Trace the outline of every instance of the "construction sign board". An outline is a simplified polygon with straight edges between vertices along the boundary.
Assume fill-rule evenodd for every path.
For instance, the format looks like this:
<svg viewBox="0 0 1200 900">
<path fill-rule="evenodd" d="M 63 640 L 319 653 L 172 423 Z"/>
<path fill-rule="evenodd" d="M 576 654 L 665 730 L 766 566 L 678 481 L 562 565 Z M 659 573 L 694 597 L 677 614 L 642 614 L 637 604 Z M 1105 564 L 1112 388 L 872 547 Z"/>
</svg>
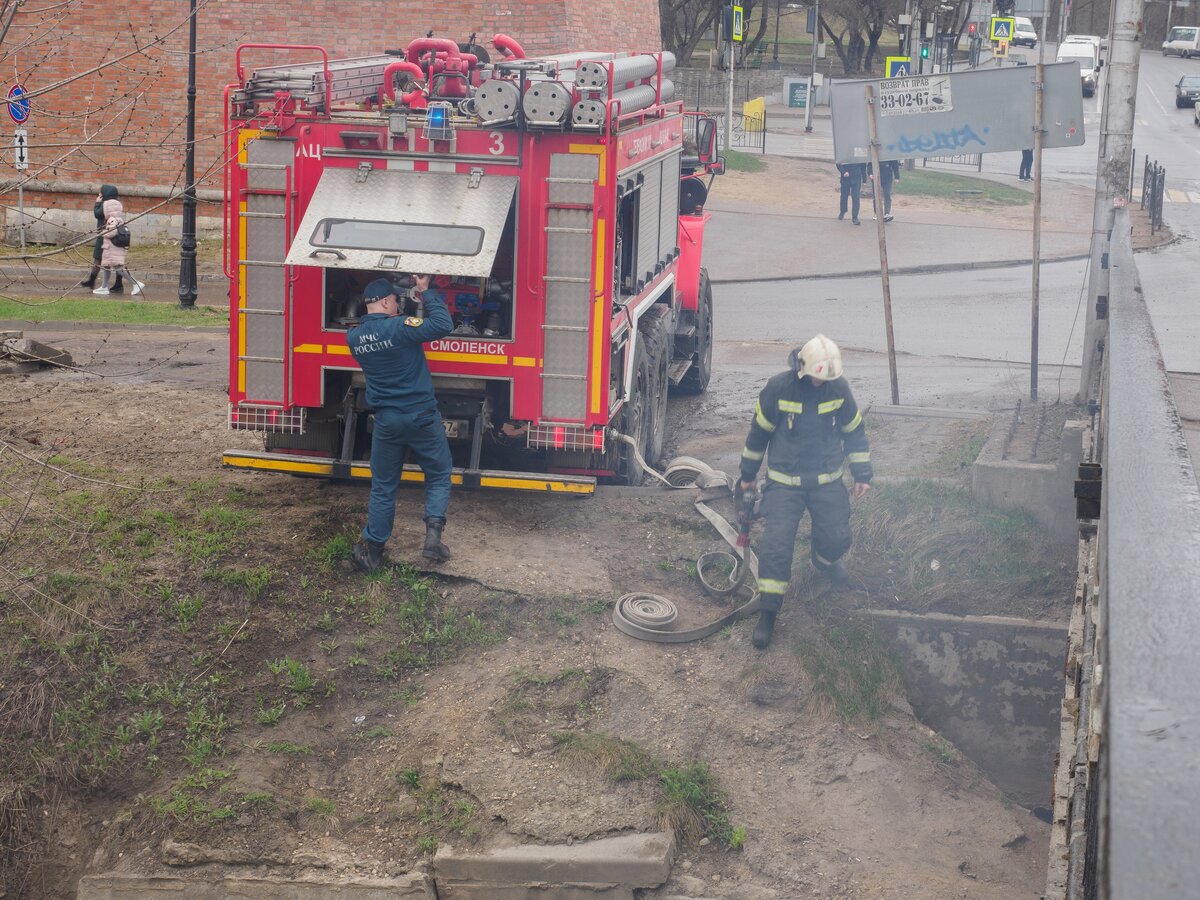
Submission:
<svg viewBox="0 0 1200 900">
<path fill-rule="evenodd" d="M 1015 19 L 1011 17 L 995 17 L 990 20 L 990 40 L 994 42 L 1002 40 L 1007 41 L 1011 41 L 1013 37 L 1015 29 Z"/>
<path fill-rule="evenodd" d="M 903 56 L 887 56 L 885 63 L 885 77 L 888 79 L 901 78 L 909 76 L 913 74 L 911 57 Z"/>
<path fill-rule="evenodd" d="M 880 79 L 831 82 L 831 104 L 835 163 L 867 162 L 870 157 L 869 116 L 866 88 L 871 85 L 876 99 L 876 125 L 880 158 L 896 160 L 1029 149 L 1032 144 L 1036 71 L 1034 65 L 970 70 L 904 79 Z M 1084 139 L 1082 99 L 1076 62 L 1044 65 L 1043 148 L 1083 145 Z"/>
</svg>

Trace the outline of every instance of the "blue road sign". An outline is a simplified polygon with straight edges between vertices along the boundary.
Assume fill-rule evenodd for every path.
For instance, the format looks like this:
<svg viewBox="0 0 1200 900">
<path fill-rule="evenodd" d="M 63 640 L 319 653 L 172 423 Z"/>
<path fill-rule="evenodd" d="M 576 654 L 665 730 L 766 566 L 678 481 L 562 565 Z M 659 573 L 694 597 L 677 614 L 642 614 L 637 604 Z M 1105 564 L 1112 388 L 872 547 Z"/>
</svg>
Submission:
<svg viewBox="0 0 1200 900">
<path fill-rule="evenodd" d="M 8 93 L 8 113 L 15 123 L 22 124 L 29 118 L 31 107 L 31 102 L 27 96 L 24 88 L 19 84 L 14 84 Z"/>
<path fill-rule="evenodd" d="M 993 17 L 990 22 L 990 41 L 1011 41 L 1015 28 L 1015 20 L 1011 17 Z"/>
<path fill-rule="evenodd" d="M 912 75 L 911 57 L 886 57 L 886 72 L 885 77 L 889 79 L 909 77 Z"/>
</svg>

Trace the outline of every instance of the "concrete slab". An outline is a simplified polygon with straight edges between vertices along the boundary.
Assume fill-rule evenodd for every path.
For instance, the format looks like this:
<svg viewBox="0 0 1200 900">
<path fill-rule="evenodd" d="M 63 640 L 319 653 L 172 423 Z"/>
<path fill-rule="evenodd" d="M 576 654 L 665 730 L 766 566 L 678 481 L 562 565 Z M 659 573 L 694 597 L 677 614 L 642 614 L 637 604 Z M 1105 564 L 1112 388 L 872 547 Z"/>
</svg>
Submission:
<svg viewBox="0 0 1200 900">
<path fill-rule="evenodd" d="M 437 900 L 634 900 L 633 888 L 612 884 L 583 884 L 573 885 L 558 883 L 536 883 L 516 885 L 476 881 L 460 881 L 439 879 L 437 883 Z"/>
<path fill-rule="evenodd" d="M 471 881 L 516 885 L 537 885 L 550 883 L 605 886 L 621 885 L 646 888 L 658 886 L 669 878 L 675 851 L 674 837 L 668 833 L 625 835 L 569 845 L 524 845 L 498 849 L 483 853 L 460 851 L 448 846 L 440 847 L 433 861 L 434 875 L 440 886 L 444 881 Z"/>
<path fill-rule="evenodd" d="M 366 900 L 400 900 L 406 898 L 437 900 L 437 893 L 426 875 L 417 873 L 391 878 L 351 878 L 297 876 L 293 878 L 269 877 L 204 876 L 197 874 L 187 876 L 112 873 L 86 876 L 79 881 L 77 900 L 247 900 Z"/>
</svg>

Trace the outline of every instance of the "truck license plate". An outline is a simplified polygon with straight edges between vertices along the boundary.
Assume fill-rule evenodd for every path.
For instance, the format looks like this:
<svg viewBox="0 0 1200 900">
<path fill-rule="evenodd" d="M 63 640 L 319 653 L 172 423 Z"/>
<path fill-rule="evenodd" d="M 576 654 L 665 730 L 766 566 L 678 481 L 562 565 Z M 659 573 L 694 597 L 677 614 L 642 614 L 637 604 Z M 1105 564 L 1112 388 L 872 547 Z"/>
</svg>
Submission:
<svg viewBox="0 0 1200 900">
<path fill-rule="evenodd" d="M 443 419 L 446 437 L 452 439 L 463 438 L 469 436 L 470 427 L 469 422 L 465 420 L 457 420 Z"/>
</svg>

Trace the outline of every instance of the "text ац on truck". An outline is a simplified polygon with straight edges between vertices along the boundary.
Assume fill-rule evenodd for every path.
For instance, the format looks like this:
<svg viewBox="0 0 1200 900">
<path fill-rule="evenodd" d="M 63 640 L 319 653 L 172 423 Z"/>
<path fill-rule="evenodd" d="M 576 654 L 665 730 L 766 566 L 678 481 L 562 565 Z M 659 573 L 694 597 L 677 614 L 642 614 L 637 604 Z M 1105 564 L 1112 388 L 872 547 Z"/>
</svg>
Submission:
<svg viewBox="0 0 1200 900">
<path fill-rule="evenodd" d="M 226 88 L 226 131 L 231 141 L 225 180 L 226 272 L 230 280 L 230 426 L 265 433 L 264 450 L 226 452 L 227 466 L 336 478 L 368 478 L 372 413 L 365 405 L 365 380 L 348 351 L 345 333 L 362 312 L 361 291 L 380 275 L 392 278 L 407 315 L 421 315 L 408 273 L 431 273 L 456 322 L 453 334 L 425 346 L 454 460 L 456 485 L 590 494 L 601 479 L 637 484 L 644 476 L 626 434 L 649 465 L 663 454 L 668 392 L 704 392 L 712 366 L 712 296 L 701 256 L 712 177 L 722 172 L 713 119 L 684 111 L 669 76 L 675 62 L 671 53 L 581 52 L 527 59 L 516 39 L 496 34 L 491 55 L 481 45 L 427 37 L 374 57 L 332 61 L 321 48 L 247 44 L 237 50 L 237 83 Z M 406 467 L 405 480 L 422 479 L 416 466 Z"/>
</svg>

